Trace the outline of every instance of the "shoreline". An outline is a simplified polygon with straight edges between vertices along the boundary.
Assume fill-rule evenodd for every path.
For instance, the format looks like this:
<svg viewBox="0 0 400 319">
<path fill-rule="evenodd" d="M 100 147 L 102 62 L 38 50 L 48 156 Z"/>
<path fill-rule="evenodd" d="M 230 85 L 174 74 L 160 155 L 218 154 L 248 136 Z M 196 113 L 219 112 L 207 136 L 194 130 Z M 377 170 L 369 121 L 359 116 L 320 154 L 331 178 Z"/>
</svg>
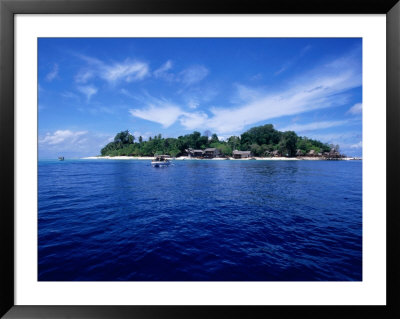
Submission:
<svg viewBox="0 0 400 319">
<path fill-rule="evenodd" d="M 317 157 L 295 157 L 291 158 L 287 157 L 259 157 L 251 158 L 235 159 L 231 157 L 229 158 L 220 158 L 206 159 L 183 157 L 179 157 L 175 158 L 171 158 L 170 160 L 187 160 L 189 161 L 214 160 L 212 161 L 219 160 L 247 161 L 257 160 L 266 161 L 299 161 L 303 160 L 310 161 L 345 161 L 358 160 L 362 160 L 362 158 L 352 157 L 343 158 L 335 159 L 328 159 Z M 80 159 L 92 160 L 95 159 L 120 160 L 153 160 L 155 157 L 141 156 L 143 157 L 137 156 L 113 156 L 115 157 L 107 156 L 93 156 L 89 157 L 84 157 Z"/>
</svg>

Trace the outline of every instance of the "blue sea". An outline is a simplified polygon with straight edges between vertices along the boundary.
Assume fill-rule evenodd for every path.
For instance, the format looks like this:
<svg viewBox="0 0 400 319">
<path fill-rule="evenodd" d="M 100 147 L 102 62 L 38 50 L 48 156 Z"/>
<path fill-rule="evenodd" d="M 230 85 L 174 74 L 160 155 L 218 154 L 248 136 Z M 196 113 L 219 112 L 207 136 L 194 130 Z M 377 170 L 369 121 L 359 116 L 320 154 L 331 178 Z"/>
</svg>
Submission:
<svg viewBox="0 0 400 319">
<path fill-rule="evenodd" d="M 63 161 L 41 160 L 38 164 L 38 281 L 358 281 L 362 280 L 362 162 L 357 161 L 175 161 L 168 168 L 153 168 L 147 160 L 67 160 Z"/>
</svg>

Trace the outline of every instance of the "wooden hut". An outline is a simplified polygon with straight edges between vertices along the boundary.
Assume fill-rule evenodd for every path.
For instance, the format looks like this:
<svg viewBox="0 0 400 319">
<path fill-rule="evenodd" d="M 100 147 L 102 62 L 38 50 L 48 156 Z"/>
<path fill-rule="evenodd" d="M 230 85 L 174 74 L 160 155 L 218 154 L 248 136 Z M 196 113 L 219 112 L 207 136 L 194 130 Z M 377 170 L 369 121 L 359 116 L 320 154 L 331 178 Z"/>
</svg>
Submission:
<svg viewBox="0 0 400 319">
<path fill-rule="evenodd" d="M 280 150 L 275 150 L 272 152 L 272 156 L 275 157 L 280 157 L 281 155 L 279 151 Z"/>
<path fill-rule="evenodd" d="M 313 157 L 317 156 L 317 154 L 315 150 L 310 150 L 307 154 L 308 156 Z"/>
<path fill-rule="evenodd" d="M 248 158 L 251 157 L 251 152 L 249 151 L 242 151 L 234 150 L 233 153 L 233 157 L 236 159 Z"/>
<path fill-rule="evenodd" d="M 214 158 L 219 156 L 219 150 L 216 148 L 206 148 L 204 151 L 203 157 L 206 158 Z"/>
<path fill-rule="evenodd" d="M 297 149 L 296 152 L 296 156 L 303 156 L 303 151 L 299 149 Z"/>
</svg>

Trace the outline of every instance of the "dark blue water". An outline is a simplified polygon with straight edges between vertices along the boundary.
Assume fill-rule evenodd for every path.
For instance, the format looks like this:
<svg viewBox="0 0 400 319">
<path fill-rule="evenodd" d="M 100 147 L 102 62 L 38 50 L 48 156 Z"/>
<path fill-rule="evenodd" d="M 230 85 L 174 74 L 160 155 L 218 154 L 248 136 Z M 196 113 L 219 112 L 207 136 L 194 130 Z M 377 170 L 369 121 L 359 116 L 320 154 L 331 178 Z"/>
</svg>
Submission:
<svg viewBox="0 0 400 319">
<path fill-rule="evenodd" d="M 125 160 L 69 160 L 63 161 L 39 161 L 38 250 L 38 279 L 42 281 L 302 281 L 362 281 L 362 163 L 358 161 L 176 161 L 169 168 L 152 168 L 149 161 Z"/>
</svg>

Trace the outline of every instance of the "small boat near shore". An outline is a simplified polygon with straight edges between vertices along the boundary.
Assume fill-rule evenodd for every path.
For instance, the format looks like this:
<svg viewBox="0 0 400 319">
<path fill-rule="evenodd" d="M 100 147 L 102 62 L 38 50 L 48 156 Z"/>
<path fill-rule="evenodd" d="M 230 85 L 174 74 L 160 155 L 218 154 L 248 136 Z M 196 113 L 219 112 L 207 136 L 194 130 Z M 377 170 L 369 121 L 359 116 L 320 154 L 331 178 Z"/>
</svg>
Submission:
<svg viewBox="0 0 400 319">
<path fill-rule="evenodd" d="M 169 155 L 157 155 L 151 162 L 152 167 L 166 167 L 170 165 Z"/>
<path fill-rule="evenodd" d="M 58 159 L 60 161 L 64 161 L 64 156 L 59 156 Z"/>
</svg>

